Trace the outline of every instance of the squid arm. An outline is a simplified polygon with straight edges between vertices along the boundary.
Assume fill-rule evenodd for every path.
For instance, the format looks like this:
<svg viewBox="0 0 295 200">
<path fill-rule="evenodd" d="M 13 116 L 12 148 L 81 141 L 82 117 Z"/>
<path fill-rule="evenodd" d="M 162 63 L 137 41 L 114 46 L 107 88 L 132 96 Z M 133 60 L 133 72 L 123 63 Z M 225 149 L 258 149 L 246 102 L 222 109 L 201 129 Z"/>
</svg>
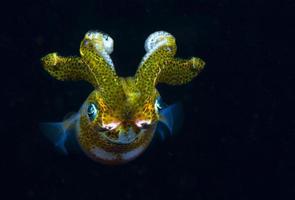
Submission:
<svg viewBox="0 0 295 200">
<path fill-rule="evenodd" d="M 160 31 L 152 34 L 148 37 L 145 43 L 145 48 L 147 52 L 142 61 L 135 75 L 137 85 L 143 89 L 147 93 L 152 90 L 159 83 L 165 83 L 171 85 L 179 85 L 187 83 L 191 81 L 194 77 L 198 75 L 200 71 L 204 68 L 205 63 L 202 59 L 195 57 L 190 58 L 192 59 L 182 59 L 174 57 L 176 53 L 177 48 L 175 38 L 169 33 Z"/>
<path fill-rule="evenodd" d="M 91 32 L 86 33 L 84 38 L 81 42 L 80 49 L 80 56 L 74 57 L 66 57 L 60 56 L 56 53 L 51 53 L 45 56 L 41 60 L 42 64 L 44 68 L 50 75 L 59 80 L 65 81 L 66 80 L 84 80 L 92 84 L 94 88 L 99 89 L 104 97 L 105 101 L 111 101 L 116 95 L 118 98 L 122 97 L 122 87 L 120 84 L 120 80 L 115 71 L 110 55 L 113 50 L 113 40 L 107 35 L 101 33 L 95 32 Z M 114 97 L 110 97 L 111 94 Z"/>
</svg>

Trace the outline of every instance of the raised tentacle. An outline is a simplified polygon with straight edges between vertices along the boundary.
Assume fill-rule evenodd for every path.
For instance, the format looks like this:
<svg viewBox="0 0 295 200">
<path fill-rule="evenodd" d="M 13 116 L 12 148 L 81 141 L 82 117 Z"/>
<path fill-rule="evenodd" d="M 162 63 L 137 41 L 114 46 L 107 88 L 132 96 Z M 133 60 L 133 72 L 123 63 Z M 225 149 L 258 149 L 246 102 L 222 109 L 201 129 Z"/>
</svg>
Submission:
<svg viewBox="0 0 295 200">
<path fill-rule="evenodd" d="M 175 39 L 172 35 L 166 32 L 162 31 L 158 31 L 150 35 L 147 39 L 145 43 L 145 48 L 147 52 L 142 61 L 137 71 L 135 76 L 137 85 L 141 90 L 148 94 L 151 92 L 158 83 L 164 83 L 174 85 L 178 85 L 186 83 L 190 81 L 204 68 L 205 62 L 198 58 L 194 57 L 190 59 L 185 59 L 175 58 L 174 56 L 176 53 L 177 48 L 176 44 Z"/>
<path fill-rule="evenodd" d="M 54 77 L 59 80 L 83 80 L 87 81 L 92 84 L 95 88 L 100 90 L 104 97 L 104 100 L 109 102 L 109 104 L 113 104 L 111 99 L 116 99 L 115 96 L 119 99 L 123 99 L 122 88 L 119 78 L 116 74 L 112 61 L 109 55 L 113 52 L 113 39 L 106 34 L 93 31 L 91 31 L 86 33 L 84 38 L 81 43 L 80 47 L 80 51 L 81 57 L 63 57 L 56 54 L 58 53 L 52 53 L 47 55 L 41 59 L 44 68 L 48 73 Z M 112 98 L 109 97 L 113 95 Z"/>
<path fill-rule="evenodd" d="M 80 53 L 83 61 L 90 70 L 94 76 L 101 94 L 104 98 L 104 101 L 107 101 L 108 105 L 114 106 L 124 99 L 125 95 L 124 95 L 121 83 L 119 78 L 116 73 L 114 68 L 113 63 L 109 55 L 113 52 L 113 39 L 106 34 L 98 32 L 88 32 L 85 36 L 81 43 L 80 48 Z"/>
<path fill-rule="evenodd" d="M 145 44 L 146 55 L 143 58 L 141 62 L 135 75 L 136 84 L 139 88 L 142 93 L 149 93 L 154 90 L 156 83 L 157 85 L 159 74 L 160 76 L 161 71 L 164 66 L 164 62 L 171 59 L 176 53 L 176 49 L 175 38 L 171 34 L 161 31 L 152 34 L 146 39 Z"/>
</svg>

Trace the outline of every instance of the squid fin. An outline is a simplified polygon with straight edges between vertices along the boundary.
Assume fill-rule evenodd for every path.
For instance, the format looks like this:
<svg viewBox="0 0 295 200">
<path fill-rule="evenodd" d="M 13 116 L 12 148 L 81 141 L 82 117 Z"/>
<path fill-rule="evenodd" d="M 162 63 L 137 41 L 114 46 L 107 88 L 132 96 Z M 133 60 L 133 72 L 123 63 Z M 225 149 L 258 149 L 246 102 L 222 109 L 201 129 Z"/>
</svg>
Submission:
<svg viewBox="0 0 295 200">
<path fill-rule="evenodd" d="M 41 129 L 46 138 L 50 140 L 54 145 L 58 151 L 66 155 L 68 155 L 68 151 L 65 146 L 65 143 L 67 139 L 68 135 L 67 131 L 64 126 L 63 123 L 64 122 L 58 122 L 54 123 L 44 122 L 46 123 L 41 123 L 40 126 Z"/>
<path fill-rule="evenodd" d="M 51 143 L 53 143 L 57 150 L 58 151 L 65 155 L 68 155 L 70 146 L 72 146 L 73 141 L 75 134 L 75 126 L 78 114 L 74 115 L 62 122 L 48 122 L 40 123 L 40 128 L 42 132 L 45 136 Z"/>
<path fill-rule="evenodd" d="M 157 134 L 161 140 L 163 140 L 172 135 L 176 134 L 179 130 L 182 124 L 183 119 L 183 115 L 182 106 L 180 103 L 176 103 L 167 107 L 160 111 L 160 119 L 157 128 Z"/>
</svg>

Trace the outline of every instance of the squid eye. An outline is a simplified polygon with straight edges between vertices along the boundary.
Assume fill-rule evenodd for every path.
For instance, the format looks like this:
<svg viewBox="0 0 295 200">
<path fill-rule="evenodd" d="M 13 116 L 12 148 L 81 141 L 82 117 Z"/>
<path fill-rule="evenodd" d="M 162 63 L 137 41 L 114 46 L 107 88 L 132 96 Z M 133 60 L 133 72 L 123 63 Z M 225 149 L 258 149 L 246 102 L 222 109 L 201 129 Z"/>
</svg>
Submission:
<svg viewBox="0 0 295 200">
<path fill-rule="evenodd" d="M 155 110 L 157 113 L 163 109 L 165 106 L 166 108 L 166 106 L 161 97 L 158 97 L 155 102 L 155 103 L 154 107 L 155 105 Z"/>
<path fill-rule="evenodd" d="M 90 103 L 87 109 L 87 113 L 90 120 L 93 121 L 96 117 L 98 112 L 97 108 L 95 104 L 91 103 L 91 105 Z"/>
</svg>

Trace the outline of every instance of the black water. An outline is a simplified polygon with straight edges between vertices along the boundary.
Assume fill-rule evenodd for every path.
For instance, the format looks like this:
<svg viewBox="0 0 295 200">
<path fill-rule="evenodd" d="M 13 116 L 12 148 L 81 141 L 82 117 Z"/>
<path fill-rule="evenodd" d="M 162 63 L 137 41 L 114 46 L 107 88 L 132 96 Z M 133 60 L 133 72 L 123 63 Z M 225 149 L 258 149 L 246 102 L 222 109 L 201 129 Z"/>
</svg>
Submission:
<svg viewBox="0 0 295 200">
<path fill-rule="evenodd" d="M 13 199 L 14 195 L 22 199 L 194 199 L 205 200 L 228 199 L 242 200 L 263 199 L 294 199 L 295 195 L 295 137 L 294 114 L 292 105 L 295 99 L 294 88 L 294 62 L 287 60 L 292 54 L 290 37 L 294 36 L 294 23 L 291 22 L 294 5 L 293 1 L 244 1 L 218 0 L 161 1 L 157 0 L 145 1 L 141 0 L 109 1 L 52 1 L 30 0 L 28 1 L 9 1 L 1 4 L 1 19 L 0 46 L 2 58 L 1 67 L 1 96 L 3 113 L 0 121 L 1 133 L 1 196 L 5 199 Z M 39 59 L 47 53 L 56 51 L 63 55 L 77 55 L 80 41 L 88 30 L 97 29 L 109 33 L 115 40 L 115 49 L 112 57 L 119 75 L 124 76 L 133 75 L 144 53 L 143 45 L 146 37 L 151 33 L 158 30 L 168 31 L 176 37 L 178 46 L 177 56 L 185 58 L 196 56 L 203 58 L 207 63 L 203 72 L 188 85 L 175 87 L 162 85 L 158 87 L 166 103 L 181 101 L 184 107 L 184 123 L 181 133 L 152 148 L 136 160 L 125 165 L 117 167 L 102 166 L 84 157 L 74 156 L 64 157 L 55 152 L 50 144 L 40 133 L 38 122 L 61 120 L 66 113 L 77 110 L 92 89 L 86 82 L 60 82 L 52 78 L 42 70 Z"/>
</svg>

